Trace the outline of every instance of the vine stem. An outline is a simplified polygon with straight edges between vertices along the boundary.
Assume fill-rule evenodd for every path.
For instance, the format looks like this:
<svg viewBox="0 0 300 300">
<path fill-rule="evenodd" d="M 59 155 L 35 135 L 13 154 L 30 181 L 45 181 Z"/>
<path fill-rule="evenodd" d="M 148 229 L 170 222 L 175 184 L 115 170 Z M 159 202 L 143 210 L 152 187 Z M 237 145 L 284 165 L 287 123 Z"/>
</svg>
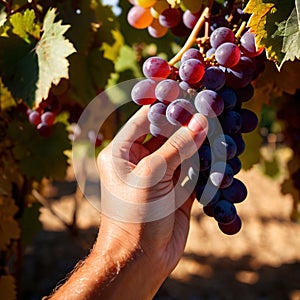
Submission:
<svg viewBox="0 0 300 300">
<path fill-rule="evenodd" d="M 241 25 L 235 35 L 235 36 L 238 40 L 241 36 L 246 27 L 246 21 L 243 21 L 241 24 Z"/>
<path fill-rule="evenodd" d="M 206 7 L 203 11 L 200 17 L 190 35 L 186 42 L 179 52 L 169 61 L 169 65 L 172 66 L 181 59 L 182 56 L 186 51 L 187 50 L 192 47 L 192 46 L 196 40 L 199 32 L 205 22 L 208 17 L 209 19 L 210 12 L 210 8 L 208 7 Z"/>
</svg>

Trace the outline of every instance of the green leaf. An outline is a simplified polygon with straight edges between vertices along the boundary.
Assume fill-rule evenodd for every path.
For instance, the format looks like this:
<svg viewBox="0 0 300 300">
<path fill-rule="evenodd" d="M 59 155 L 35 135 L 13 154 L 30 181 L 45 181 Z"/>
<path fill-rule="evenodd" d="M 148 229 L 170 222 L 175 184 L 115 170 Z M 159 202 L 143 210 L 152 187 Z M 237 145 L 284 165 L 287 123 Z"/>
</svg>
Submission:
<svg viewBox="0 0 300 300">
<path fill-rule="evenodd" d="M 15 100 L 22 99 L 30 106 L 34 103 L 36 88 L 36 83 L 38 80 L 39 73 L 38 68 L 38 59 L 34 49 L 35 44 L 29 44 L 19 37 L 13 34 L 7 37 L 0 37 L 0 75 L 4 84 L 9 89 Z"/>
<path fill-rule="evenodd" d="M 41 137 L 35 127 L 29 123 L 25 123 L 16 121 L 9 124 L 8 135 L 14 142 L 14 146 L 13 151 L 15 158 L 19 163 L 20 170 L 30 179 L 34 179 L 39 181 L 44 177 L 60 180 L 64 179 L 67 166 L 68 166 L 68 160 L 64 152 L 71 149 L 71 145 L 65 125 L 61 123 L 57 123 L 52 127 L 53 131 L 51 136 L 46 138 Z"/>
<path fill-rule="evenodd" d="M 267 1 L 263 0 L 250 0 L 244 10 L 247 13 L 252 14 L 247 25 L 254 34 L 255 32 L 257 47 L 264 47 L 266 50 L 268 59 L 275 61 L 279 70 L 285 61 L 286 61 L 285 57 L 286 55 L 283 50 L 284 38 L 278 32 L 278 25 L 281 24 L 279 28 L 280 28 L 281 32 L 284 24 L 283 22 L 289 18 L 294 7 L 294 0 L 288 0 L 284 1 L 276 0 L 271 0 Z"/>
<path fill-rule="evenodd" d="M 55 9 L 50 9 L 45 16 L 42 30 L 43 30 L 42 36 L 36 47 L 36 52 L 38 57 L 39 75 L 37 85 L 36 98 L 35 100 L 37 105 L 42 99 L 46 99 L 52 84 L 57 85 L 61 78 L 69 78 L 69 71 L 68 73 L 69 61 L 65 58 L 67 57 L 76 51 L 72 43 L 64 37 L 64 33 L 69 29 L 70 25 L 62 25 L 62 21 L 54 22 L 55 18 Z"/>
<path fill-rule="evenodd" d="M 32 10 L 26 10 L 23 14 L 21 13 L 17 13 L 11 16 L 9 20 L 12 26 L 12 32 L 27 42 L 30 43 L 30 36 L 34 37 L 35 39 L 39 39 L 40 37 L 40 26 L 35 23 L 35 12 Z"/>
</svg>

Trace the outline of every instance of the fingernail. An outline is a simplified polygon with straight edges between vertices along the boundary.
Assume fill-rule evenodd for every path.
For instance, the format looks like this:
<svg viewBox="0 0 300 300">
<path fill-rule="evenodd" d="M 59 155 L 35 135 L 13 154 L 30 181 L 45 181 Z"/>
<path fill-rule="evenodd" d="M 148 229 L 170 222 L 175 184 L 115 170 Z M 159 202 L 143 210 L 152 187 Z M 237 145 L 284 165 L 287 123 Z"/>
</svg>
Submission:
<svg viewBox="0 0 300 300">
<path fill-rule="evenodd" d="M 208 122 L 205 116 L 204 116 L 199 113 L 195 113 L 197 114 L 194 114 L 190 121 L 189 120 L 188 127 L 189 129 L 195 132 L 200 131 L 201 131 L 208 126 Z"/>
</svg>

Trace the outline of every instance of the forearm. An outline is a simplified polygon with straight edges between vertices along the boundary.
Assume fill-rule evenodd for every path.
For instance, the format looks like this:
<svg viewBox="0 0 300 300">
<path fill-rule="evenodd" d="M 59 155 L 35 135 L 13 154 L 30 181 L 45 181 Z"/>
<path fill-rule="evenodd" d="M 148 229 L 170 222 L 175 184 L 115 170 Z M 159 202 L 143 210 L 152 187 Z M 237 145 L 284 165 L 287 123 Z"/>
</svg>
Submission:
<svg viewBox="0 0 300 300">
<path fill-rule="evenodd" d="M 159 267 L 152 264 L 148 258 L 139 246 L 134 246 L 126 247 L 119 245 L 118 241 L 105 238 L 99 237 L 94 248 L 89 255 L 72 274 L 65 284 L 59 288 L 50 298 L 52 300 L 81 300 L 85 299 L 126 300 L 138 299 L 145 300 L 152 299 L 167 275 Z"/>
</svg>

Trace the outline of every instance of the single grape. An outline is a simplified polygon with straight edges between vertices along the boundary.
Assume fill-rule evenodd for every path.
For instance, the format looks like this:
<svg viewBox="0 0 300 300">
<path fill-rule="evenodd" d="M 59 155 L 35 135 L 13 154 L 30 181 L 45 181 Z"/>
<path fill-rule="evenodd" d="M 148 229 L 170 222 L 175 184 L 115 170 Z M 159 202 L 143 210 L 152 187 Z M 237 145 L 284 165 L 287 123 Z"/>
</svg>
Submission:
<svg viewBox="0 0 300 300">
<path fill-rule="evenodd" d="M 246 102 L 250 100 L 253 97 L 254 93 L 254 88 L 252 84 L 251 83 L 242 88 L 235 89 L 235 92 L 237 96 L 237 100 L 240 102 Z"/>
<path fill-rule="evenodd" d="M 255 35 L 252 33 L 248 31 L 244 33 L 241 38 L 240 41 L 241 46 L 240 47 L 243 53 L 248 56 L 251 57 L 255 57 L 259 55 L 263 52 L 264 49 L 263 48 L 257 49 L 255 38 Z"/>
<path fill-rule="evenodd" d="M 240 159 L 236 156 L 235 157 L 227 161 L 227 162 L 232 168 L 234 176 L 235 175 L 239 173 L 242 167 L 242 164 Z"/>
<path fill-rule="evenodd" d="M 42 137 L 46 137 L 46 138 L 51 136 L 52 134 L 52 127 L 44 123 L 39 123 L 36 128 L 37 128 L 37 129 L 39 133 Z"/>
<path fill-rule="evenodd" d="M 235 92 L 233 89 L 226 87 L 217 92 L 222 98 L 224 102 L 224 111 L 228 111 L 234 109 L 235 106 L 237 102 L 237 97 Z"/>
<path fill-rule="evenodd" d="M 148 119 L 150 122 L 151 123 L 157 126 L 163 126 L 167 124 L 168 124 L 168 120 L 166 118 L 166 113 L 167 105 L 161 102 L 156 102 L 150 105 L 148 112 Z"/>
<path fill-rule="evenodd" d="M 36 126 L 41 122 L 41 116 L 39 112 L 34 110 L 30 112 L 28 116 L 28 119 L 30 123 Z"/>
<path fill-rule="evenodd" d="M 138 6 L 134 6 L 130 8 L 130 9 L 127 16 L 128 23 L 133 27 L 137 29 L 144 29 L 148 27 L 152 22 L 153 21 L 153 17 L 150 12 L 150 10 L 149 8 L 145 8 Z"/>
<path fill-rule="evenodd" d="M 245 200 L 248 194 L 247 189 L 243 182 L 238 179 L 234 178 L 232 184 L 228 187 L 221 190 L 222 197 L 227 200 L 233 203 L 239 203 Z"/>
<path fill-rule="evenodd" d="M 229 160 L 235 157 L 237 151 L 237 147 L 235 141 L 228 135 L 221 134 L 215 139 L 214 139 L 212 148 L 213 152 L 216 156 L 218 159 Z"/>
<path fill-rule="evenodd" d="M 222 44 L 227 42 L 232 43 L 236 42 L 235 41 L 235 36 L 233 32 L 230 28 L 226 27 L 219 27 L 212 32 L 210 38 L 210 43 L 212 47 L 216 49 L 217 48 Z"/>
<path fill-rule="evenodd" d="M 149 57 L 143 64 L 143 74 L 148 78 L 166 78 L 169 76 L 170 72 L 170 67 L 167 61 L 160 57 L 156 56 L 152 57 Z"/>
<path fill-rule="evenodd" d="M 227 69 L 226 78 L 226 85 L 233 88 L 237 89 L 238 88 L 242 88 L 248 85 L 251 81 L 253 77 L 255 70 L 255 66 L 250 58 L 244 57 L 242 57 L 238 63 L 238 64 L 233 67 Z"/>
<path fill-rule="evenodd" d="M 180 92 L 180 88 L 178 82 L 174 80 L 170 79 L 166 79 L 161 81 L 157 84 L 155 91 L 156 98 L 160 101 L 166 103 L 172 102 L 174 100 L 179 97 Z"/>
<path fill-rule="evenodd" d="M 181 18 L 181 14 L 179 9 L 175 8 L 169 8 L 167 9 L 166 9 L 160 14 L 159 19 L 160 24 L 165 27 L 170 28 L 175 27 L 180 22 Z"/>
<path fill-rule="evenodd" d="M 199 50 L 195 48 L 190 48 L 186 51 L 185 51 L 181 58 L 181 63 L 182 63 L 188 60 L 189 59 L 193 58 L 198 60 L 202 62 L 203 63 L 204 63 L 204 59 L 203 56 Z"/>
<path fill-rule="evenodd" d="M 233 181 L 233 171 L 231 167 L 228 163 L 222 162 L 215 162 L 211 167 L 211 171 L 209 176 L 210 180 L 213 185 L 222 189 L 227 187 L 231 185 Z"/>
<path fill-rule="evenodd" d="M 215 53 L 216 49 L 215 48 L 211 48 L 209 49 L 208 49 L 206 53 L 206 57 L 208 58 L 212 57 Z"/>
<path fill-rule="evenodd" d="M 218 223 L 218 225 L 221 231 L 225 234 L 229 235 L 233 235 L 239 232 L 242 226 L 242 223 L 240 217 L 237 215 L 235 219 L 230 223 L 228 224 L 224 224 Z"/>
<path fill-rule="evenodd" d="M 217 94 L 217 92 L 210 90 L 204 90 L 200 92 L 199 92 L 195 98 L 195 106 L 198 112 L 208 117 L 208 118 L 212 118 L 220 115 L 222 112 L 224 108 L 224 102 L 222 98 Z"/>
<path fill-rule="evenodd" d="M 133 86 L 131 93 L 132 100 L 137 104 L 140 105 L 146 105 L 154 103 L 156 100 L 155 94 L 156 82 L 153 80 L 148 78 L 140 81 Z"/>
<path fill-rule="evenodd" d="M 226 80 L 225 74 L 219 67 L 215 66 L 212 66 L 205 69 L 205 71 L 201 81 L 202 85 L 207 89 L 213 90 L 216 91 L 220 90 L 225 84 L 225 80 Z"/>
<path fill-rule="evenodd" d="M 241 129 L 242 123 L 242 118 L 240 114 L 236 111 L 232 110 L 233 111 L 228 111 L 223 113 L 219 118 L 219 120 L 222 126 L 223 132 L 226 134 L 232 134 L 230 135 L 237 133 Z"/>
<path fill-rule="evenodd" d="M 228 224 L 234 221 L 234 220 L 237 216 L 237 212 L 235 207 L 234 204 L 226 200 L 222 199 L 221 198 L 214 206 L 214 217 L 218 223 L 223 224 Z"/>
<path fill-rule="evenodd" d="M 183 17 L 183 22 L 186 27 L 190 29 L 193 29 L 195 26 L 197 22 L 200 17 L 200 12 L 193 13 L 189 10 L 186 10 L 183 14 L 182 19 Z"/>
<path fill-rule="evenodd" d="M 199 148 L 198 152 L 200 167 L 200 171 L 204 171 L 209 169 L 211 165 L 212 161 L 212 155 L 210 146 L 206 144 L 204 144 Z"/>
<path fill-rule="evenodd" d="M 205 205 L 207 206 L 203 206 L 203 211 L 206 215 L 210 217 L 214 217 L 214 205 Z"/>
<path fill-rule="evenodd" d="M 166 35 L 168 31 L 168 28 L 162 26 L 157 19 L 154 19 L 150 26 L 148 27 L 148 31 L 151 36 L 155 38 L 160 38 Z"/>
<path fill-rule="evenodd" d="M 42 122 L 48 125 L 48 126 L 52 126 L 55 120 L 55 114 L 53 112 L 47 111 L 49 112 L 44 112 L 41 116 L 41 122 Z"/>
<path fill-rule="evenodd" d="M 192 58 L 185 61 L 180 65 L 179 70 L 179 75 L 182 80 L 188 82 L 189 84 L 193 84 L 197 83 L 202 79 L 204 72 L 204 67 L 203 63 L 199 60 L 195 59 Z"/>
<path fill-rule="evenodd" d="M 244 152 L 245 148 L 245 143 L 243 139 L 242 134 L 238 133 L 232 135 L 231 136 L 235 142 L 237 146 L 237 151 L 236 156 L 238 156 L 242 153 Z"/>
<path fill-rule="evenodd" d="M 227 68 L 231 68 L 237 65 L 240 59 L 241 54 L 240 53 L 239 47 L 235 44 L 233 43 L 227 42 L 222 44 L 216 48 L 215 54 L 215 58 L 218 63 L 223 66 Z"/>
<path fill-rule="evenodd" d="M 250 110 L 244 108 L 239 111 L 239 112 L 242 118 L 242 125 L 240 129 L 240 133 L 248 133 L 252 131 L 257 127 L 258 123 L 258 119 L 255 113 Z"/>
<path fill-rule="evenodd" d="M 168 105 L 166 113 L 166 116 L 169 122 L 174 125 L 181 125 L 186 126 L 192 117 L 195 112 L 195 108 L 191 102 L 185 99 L 176 99 Z"/>
</svg>

